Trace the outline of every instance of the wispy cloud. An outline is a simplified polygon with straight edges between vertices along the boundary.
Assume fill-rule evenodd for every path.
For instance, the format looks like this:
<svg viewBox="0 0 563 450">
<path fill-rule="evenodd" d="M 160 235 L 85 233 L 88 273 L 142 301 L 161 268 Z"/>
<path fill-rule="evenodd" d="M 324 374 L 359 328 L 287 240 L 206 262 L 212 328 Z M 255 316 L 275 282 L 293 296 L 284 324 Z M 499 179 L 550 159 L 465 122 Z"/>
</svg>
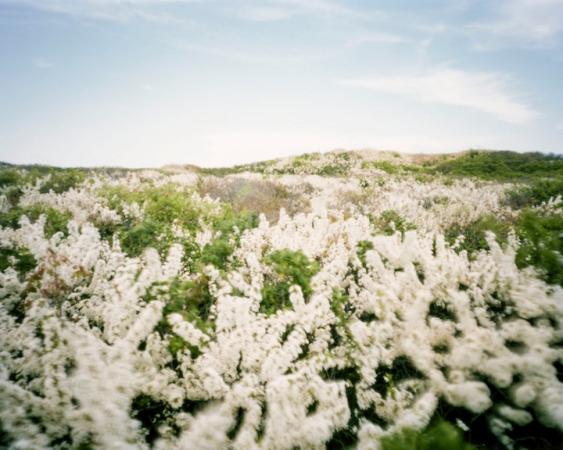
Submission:
<svg viewBox="0 0 563 450">
<path fill-rule="evenodd" d="M 154 12 L 154 7 L 165 4 L 181 4 L 207 2 L 211 2 L 215 0 L 0 0 L 0 5 L 12 5 L 25 6 L 55 13 L 63 14 L 79 18 L 83 18 L 105 20 L 128 20 L 135 17 L 154 22 L 179 22 L 181 20 L 172 16 L 158 12 Z"/>
<path fill-rule="evenodd" d="M 344 5 L 344 2 L 340 3 L 335 1 L 321 0 L 271 0 L 275 3 L 291 6 L 303 12 L 325 15 L 338 16 L 344 18 L 351 18 L 364 20 L 369 19 L 381 19 L 386 17 L 387 15 L 380 11 L 371 10 L 367 11 L 360 11 Z"/>
<path fill-rule="evenodd" d="M 563 31 L 563 0 L 506 0 L 501 2 L 494 12 L 496 19 L 471 23 L 467 29 L 472 35 L 480 49 L 496 48 L 509 45 L 530 46 L 548 46 L 554 44 L 554 38 Z"/>
<path fill-rule="evenodd" d="M 532 108 L 519 100 L 519 96 L 513 92 L 512 86 L 513 82 L 509 75 L 493 72 L 471 72 L 449 69 L 439 69 L 420 76 L 404 76 L 349 80 L 342 82 L 345 84 L 365 87 L 383 92 L 407 95 L 412 97 L 421 102 L 437 103 L 467 107 L 490 114 L 504 121 L 512 123 L 523 123 L 539 115 Z"/>
<path fill-rule="evenodd" d="M 390 33 L 378 32 L 366 32 L 353 40 L 353 44 L 370 43 L 412 43 L 413 41 L 404 37 L 400 35 Z"/>
<path fill-rule="evenodd" d="M 41 58 L 37 58 L 32 61 L 33 65 L 38 68 L 43 69 L 49 68 L 53 66 L 54 64 L 51 62 L 45 59 Z"/>
<path fill-rule="evenodd" d="M 278 7 L 265 7 L 246 6 L 238 8 L 232 8 L 224 9 L 223 11 L 226 15 L 244 20 L 258 22 L 264 22 L 284 20 L 291 18 L 295 13 L 289 9 Z"/>
<path fill-rule="evenodd" d="M 306 61 L 322 59 L 332 56 L 334 52 L 328 51 L 302 49 L 298 52 L 289 50 L 283 51 L 276 49 L 268 49 L 266 48 L 253 50 L 251 49 L 241 49 L 234 47 L 207 45 L 202 45 L 175 39 L 170 41 L 171 46 L 189 51 L 206 54 L 228 59 L 233 59 L 241 61 L 262 63 L 279 64 L 292 64 Z"/>
<path fill-rule="evenodd" d="M 225 13 L 230 16 L 252 21 L 272 21 L 281 20 L 304 14 L 366 20 L 385 17 L 383 13 L 376 11 L 358 11 L 345 5 L 341 2 L 325 0 L 267 0 L 260 2 L 252 0 L 245 0 L 233 2 L 229 0 L 0 0 L 0 4 L 10 4 L 25 5 L 44 10 L 80 17 L 85 17 L 99 19 L 125 20 L 134 17 L 139 17 L 149 20 L 161 21 L 164 16 L 153 12 L 158 5 L 171 4 L 213 3 L 219 12 Z"/>
<path fill-rule="evenodd" d="M 218 2 L 219 4 L 223 3 L 227 3 L 226 7 L 218 9 L 227 15 L 249 21 L 255 21 L 260 22 L 284 20 L 299 16 L 309 16 L 346 19 L 359 20 L 363 21 L 367 20 L 384 18 L 387 15 L 379 11 L 361 11 L 345 6 L 342 2 L 323 0 L 267 0 L 259 2 L 252 0 L 245 0 L 238 2 Z"/>
</svg>

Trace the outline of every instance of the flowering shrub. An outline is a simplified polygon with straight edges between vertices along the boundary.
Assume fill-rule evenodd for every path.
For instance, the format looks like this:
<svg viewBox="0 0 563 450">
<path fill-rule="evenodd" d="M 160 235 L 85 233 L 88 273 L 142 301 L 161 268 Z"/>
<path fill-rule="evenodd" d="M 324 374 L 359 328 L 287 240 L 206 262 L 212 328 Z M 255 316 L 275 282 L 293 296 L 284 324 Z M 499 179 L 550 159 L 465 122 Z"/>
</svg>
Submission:
<svg viewBox="0 0 563 450">
<path fill-rule="evenodd" d="M 29 178 L 29 169 L 10 168 L 0 174 L 0 264 L 0 445 L 10 448 L 207 449 L 282 449 L 305 448 L 410 449 L 533 448 L 540 439 L 559 446 L 563 429 L 563 364 L 562 211 L 557 199 L 523 212 L 506 200 L 514 185 L 438 176 L 431 180 L 416 180 L 416 171 L 395 174 L 381 171 L 360 153 L 335 155 L 307 155 L 287 162 L 296 174 L 281 171 L 282 163 L 256 165 L 260 171 L 221 174 L 145 171 L 108 173 L 93 171 L 82 178 L 60 176 L 58 192 L 47 184 L 51 178 Z M 305 208 L 266 216 L 261 210 L 265 198 L 252 203 L 253 189 L 257 196 L 282 195 Z M 347 172 L 363 171 L 361 177 L 334 178 L 327 175 L 340 161 Z M 374 159 L 405 165 L 404 155 L 385 154 Z M 327 171 L 320 176 L 308 166 Z"/>
</svg>

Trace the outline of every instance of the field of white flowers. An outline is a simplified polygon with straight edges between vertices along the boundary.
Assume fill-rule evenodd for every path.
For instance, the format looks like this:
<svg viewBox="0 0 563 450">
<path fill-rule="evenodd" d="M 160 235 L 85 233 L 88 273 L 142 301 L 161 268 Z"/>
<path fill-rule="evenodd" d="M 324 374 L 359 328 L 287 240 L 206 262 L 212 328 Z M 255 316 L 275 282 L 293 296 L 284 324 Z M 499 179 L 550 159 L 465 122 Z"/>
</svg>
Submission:
<svg viewBox="0 0 563 450">
<path fill-rule="evenodd" d="M 176 166 L 161 170 L 70 170 L 0 165 L 0 447 L 18 449 L 313 449 L 554 449 L 563 447 L 563 244 L 562 159 L 544 157 L 508 168 L 517 174 L 537 163 L 539 168 L 523 177 L 500 175 L 486 152 L 436 157 L 369 152 L 332 152 L 220 170 Z M 468 174 L 477 160 L 478 172 Z"/>
</svg>

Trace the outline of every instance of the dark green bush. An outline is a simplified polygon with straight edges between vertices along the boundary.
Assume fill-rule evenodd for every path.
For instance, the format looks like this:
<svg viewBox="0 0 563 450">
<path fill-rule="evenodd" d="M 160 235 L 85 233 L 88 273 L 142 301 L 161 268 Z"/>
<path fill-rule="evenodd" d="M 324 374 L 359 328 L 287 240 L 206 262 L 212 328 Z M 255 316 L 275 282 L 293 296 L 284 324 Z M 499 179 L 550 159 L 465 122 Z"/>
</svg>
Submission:
<svg viewBox="0 0 563 450">
<path fill-rule="evenodd" d="M 167 252 L 174 240 L 174 236 L 169 225 L 164 223 L 160 223 L 152 220 L 143 220 L 143 221 L 129 228 L 127 225 L 118 228 L 119 234 L 119 238 L 122 250 L 130 256 L 137 257 L 141 255 L 147 247 L 154 248 L 162 255 Z"/>
<path fill-rule="evenodd" d="M 438 165 L 435 170 L 440 173 L 461 176 L 471 176 L 489 180 L 496 179 L 500 180 L 504 179 L 511 180 L 519 178 L 530 179 L 546 177 L 563 177 L 563 158 L 559 155 L 546 155 L 538 152 L 532 153 L 520 153 L 509 151 L 483 151 L 471 150 L 464 156 L 446 161 Z"/>
<path fill-rule="evenodd" d="M 21 275 L 27 274 L 37 266 L 37 262 L 32 254 L 25 249 L 12 248 L 0 247 L 0 272 L 3 272 L 10 267 L 15 268 Z M 13 263 L 9 261 L 13 258 L 15 258 L 17 262 Z"/>
<path fill-rule="evenodd" d="M 288 249 L 274 251 L 262 259 L 265 264 L 272 264 L 273 268 L 277 275 L 277 279 L 269 283 L 266 283 L 262 291 L 262 301 L 260 305 L 260 311 L 269 315 L 273 314 L 279 309 L 287 308 L 291 305 L 289 298 L 291 285 L 297 285 L 301 288 L 304 298 L 307 300 L 313 291 L 311 284 L 311 278 L 319 272 L 320 268 L 316 262 L 312 262 L 299 250 L 295 252 Z"/>
<path fill-rule="evenodd" d="M 209 318 L 210 308 L 214 301 L 209 291 L 209 280 L 205 275 L 201 274 L 197 281 L 187 281 L 176 278 L 169 282 L 158 282 L 153 284 L 145 297 L 146 302 L 162 298 L 162 296 L 168 294 L 169 298 L 163 309 L 163 317 L 156 328 L 162 337 L 167 338 L 169 351 L 174 356 L 181 350 L 188 350 L 194 359 L 202 353 L 199 348 L 190 344 L 182 338 L 174 333 L 168 321 L 167 316 L 173 313 L 180 314 L 187 321 L 191 323 L 203 332 L 208 333 L 215 328 L 214 322 Z"/>
<path fill-rule="evenodd" d="M 554 180 L 547 180 L 544 179 L 532 181 L 529 185 L 507 192 L 506 201 L 513 209 L 521 209 L 525 207 L 537 206 L 544 202 L 548 202 L 551 198 L 555 199 L 558 195 L 563 197 L 563 180 L 556 179 Z"/>
<path fill-rule="evenodd" d="M 41 186 L 40 191 L 42 193 L 47 193 L 52 190 L 54 192 L 58 194 L 65 192 L 73 188 L 75 188 L 85 180 L 85 176 L 84 171 L 77 169 L 64 169 L 55 170 L 53 169 L 49 180 Z"/>
<path fill-rule="evenodd" d="M 545 281 L 551 284 L 558 284 L 563 286 L 563 218 L 560 216 L 541 217 L 536 213 L 532 211 L 525 211 L 516 230 L 521 242 L 521 246 L 517 252 L 516 261 L 519 268 L 530 266 L 536 267 L 541 273 Z"/>
<path fill-rule="evenodd" d="M 483 216 L 472 222 L 465 225 L 453 224 L 445 231 L 444 235 L 447 242 L 452 245 L 459 236 L 463 235 L 464 239 L 458 250 L 465 250 L 470 253 L 474 251 L 478 251 L 482 249 L 488 250 L 489 248 L 486 238 L 487 231 L 493 232 L 500 243 L 505 243 L 513 223 L 499 221 L 492 215 Z"/>
<path fill-rule="evenodd" d="M 451 423 L 441 420 L 432 424 L 422 432 L 411 430 L 406 430 L 394 436 L 384 437 L 381 441 L 381 446 L 382 450 L 472 450 L 476 448 L 464 441 L 462 431 Z"/>
<path fill-rule="evenodd" d="M 63 232 L 66 236 L 67 232 L 67 224 L 72 218 L 72 214 L 66 211 L 64 212 L 56 210 L 53 207 L 36 204 L 23 208 L 18 206 L 14 207 L 4 214 L 0 214 L 0 226 L 13 228 L 15 229 L 19 228 L 19 221 L 22 216 L 27 216 L 33 224 L 41 215 L 46 215 L 46 221 L 44 230 L 47 237 L 51 237 L 58 232 Z"/>
<path fill-rule="evenodd" d="M 20 184 L 23 180 L 21 174 L 17 171 L 13 169 L 4 169 L 0 171 L 0 187 L 12 186 Z"/>
<path fill-rule="evenodd" d="M 368 214 L 368 217 L 377 230 L 386 235 L 394 235 L 397 231 L 403 234 L 407 231 L 416 229 L 416 226 L 402 218 L 396 211 L 390 210 L 383 211 L 379 217 L 375 217 L 371 214 Z"/>
</svg>

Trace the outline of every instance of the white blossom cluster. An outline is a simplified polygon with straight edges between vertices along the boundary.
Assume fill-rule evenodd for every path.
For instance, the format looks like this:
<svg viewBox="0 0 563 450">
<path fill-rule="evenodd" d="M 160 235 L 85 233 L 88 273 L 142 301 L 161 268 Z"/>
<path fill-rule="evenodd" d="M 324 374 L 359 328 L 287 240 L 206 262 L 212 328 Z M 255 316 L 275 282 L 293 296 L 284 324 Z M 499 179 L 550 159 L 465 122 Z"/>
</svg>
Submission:
<svg viewBox="0 0 563 450">
<path fill-rule="evenodd" d="M 490 430 L 507 449 L 515 448 L 509 432 L 537 420 L 542 426 L 563 429 L 563 387 L 554 364 L 563 360 L 563 288 L 545 284 L 532 268 L 518 270 L 515 259 L 518 242 L 513 235 L 505 248 L 488 235 L 489 250 L 472 257 L 447 245 L 442 234 L 450 223 L 467 223 L 484 214 L 515 215 L 503 202 L 506 186 L 462 181 L 448 185 L 387 178 L 381 186 L 376 183 L 379 173 L 363 187 L 356 181 L 286 174 L 276 181 L 285 186 L 304 182 L 312 186 L 311 211 L 290 217 L 282 210 L 276 224 L 261 217 L 258 227 L 241 232 L 228 242 L 235 247 L 226 271 L 208 264 L 201 272 L 190 271 L 184 261 L 192 256 L 176 242 L 163 257 L 150 247 L 138 258 L 130 257 L 121 249 L 118 235 L 111 242 L 103 239 L 92 221 L 113 223 L 145 217 L 144 204 L 123 202 L 113 210 L 99 191 L 105 186 L 122 186 L 131 191 L 172 183 L 201 209 L 200 231 L 191 234 L 175 223 L 174 236 L 192 242 L 194 251 L 201 251 L 220 235 L 203 218 L 220 214 L 220 202 L 189 191 L 199 181 L 193 173 L 166 174 L 149 170 L 117 178 L 100 177 L 61 194 L 39 192 L 39 184 L 25 188 L 20 205 L 42 204 L 72 213 L 67 236 L 59 232 L 49 238 L 44 234 L 45 216 L 33 222 L 23 215 L 17 228 L 0 228 L 0 247 L 31 253 L 37 266 L 26 275 L 17 272 L 17 261 L 0 275 L 0 424 L 13 449 L 72 448 L 149 449 L 148 436 L 156 449 L 322 449 L 338 433 L 351 427 L 357 449 L 378 449 L 381 438 L 406 429 L 425 429 L 441 402 L 486 417 Z M 284 249 L 302 253 L 320 268 L 311 279 L 312 294 L 305 294 L 298 283 L 290 285 L 289 304 L 270 314 L 262 308 L 264 288 L 280 279 L 265 256 Z M 205 328 L 179 311 L 167 313 L 166 305 L 175 300 L 174 286 L 181 283 L 206 283 L 211 301 L 208 322 L 214 326 Z M 395 209 L 418 229 L 383 236 L 367 217 Z M 148 399 L 160 408 L 150 431 L 135 411 L 137 399 Z M 176 352 L 171 347 L 176 337 L 186 344 Z M 10 209 L 0 195 L 0 214 Z M 543 208 L 557 208 L 560 198 Z M 505 394 L 500 402 L 492 390 Z M 162 333 L 163 320 L 170 330 Z"/>
</svg>

